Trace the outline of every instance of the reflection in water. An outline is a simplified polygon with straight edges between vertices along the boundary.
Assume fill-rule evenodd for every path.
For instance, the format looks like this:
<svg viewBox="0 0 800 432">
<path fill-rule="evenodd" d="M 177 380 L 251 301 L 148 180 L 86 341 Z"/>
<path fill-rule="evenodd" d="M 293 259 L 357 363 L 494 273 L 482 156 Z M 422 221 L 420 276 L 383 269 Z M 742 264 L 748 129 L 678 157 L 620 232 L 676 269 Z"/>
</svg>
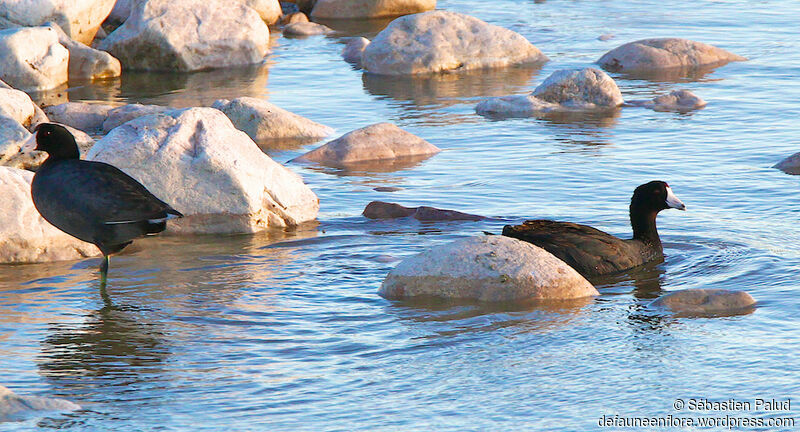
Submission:
<svg viewBox="0 0 800 432">
<path fill-rule="evenodd" d="M 500 329 L 513 327 L 522 332 L 546 332 L 569 325 L 574 318 L 582 313 L 583 309 L 595 301 L 594 297 L 587 297 L 578 299 L 550 301 L 535 300 L 485 303 L 459 299 L 421 298 L 394 301 L 387 308 L 387 314 L 397 315 L 406 323 L 412 326 L 438 327 L 426 330 L 426 339 L 445 338 L 460 335 L 483 333 L 491 333 Z"/>
<path fill-rule="evenodd" d="M 370 160 L 366 161 L 342 163 L 334 166 L 309 165 L 309 169 L 320 172 L 340 176 L 368 176 L 372 173 L 390 173 L 413 168 L 417 166 L 434 155 L 418 155 L 414 156 L 400 157 L 392 159 Z"/>
<path fill-rule="evenodd" d="M 613 136 L 609 130 L 617 125 L 617 121 L 621 114 L 620 109 L 595 112 L 565 112 L 544 114 L 537 118 L 538 122 L 552 129 L 555 141 L 566 144 L 570 150 L 577 145 L 581 150 L 590 147 L 605 146 L 613 143 Z"/>
<path fill-rule="evenodd" d="M 643 80 L 655 82 L 680 83 L 688 82 L 709 81 L 716 81 L 703 79 L 717 68 L 729 62 L 724 63 L 704 66 L 700 67 L 682 67 L 658 70 L 648 71 L 627 72 L 610 70 L 608 71 L 613 73 L 615 80 L 623 79 L 638 80 Z"/>
<path fill-rule="evenodd" d="M 68 91 L 70 100 L 135 103 L 163 105 L 179 108 L 194 106 L 209 106 L 217 99 L 228 99 L 233 95 L 240 96 L 263 97 L 267 93 L 268 63 L 260 65 L 186 73 L 147 72 L 125 71 L 121 77 L 102 81 L 89 82 L 85 81 L 70 82 L 71 87 Z"/>
<path fill-rule="evenodd" d="M 372 95 L 410 103 L 410 115 L 424 109 L 428 111 L 457 104 L 476 103 L 477 98 L 509 95 L 527 91 L 533 78 L 537 75 L 541 65 L 531 65 L 494 69 L 472 70 L 454 73 L 445 73 L 426 75 L 402 76 L 388 76 L 363 72 L 362 81 L 364 89 Z"/>
</svg>

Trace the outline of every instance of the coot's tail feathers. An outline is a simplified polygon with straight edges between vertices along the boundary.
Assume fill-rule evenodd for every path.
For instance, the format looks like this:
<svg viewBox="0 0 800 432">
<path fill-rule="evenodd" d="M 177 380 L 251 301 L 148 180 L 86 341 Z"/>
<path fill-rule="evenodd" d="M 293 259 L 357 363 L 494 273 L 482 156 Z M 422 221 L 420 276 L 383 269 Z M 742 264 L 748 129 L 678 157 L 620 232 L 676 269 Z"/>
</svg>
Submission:
<svg viewBox="0 0 800 432">
<path fill-rule="evenodd" d="M 483 231 L 483 234 L 489 236 L 495 235 L 497 234 L 493 233 L 487 231 Z"/>
<path fill-rule="evenodd" d="M 178 211 L 170 207 L 166 209 L 166 213 L 168 214 L 167 218 L 169 219 L 176 218 L 180 218 L 184 217 L 184 215 Z"/>
</svg>

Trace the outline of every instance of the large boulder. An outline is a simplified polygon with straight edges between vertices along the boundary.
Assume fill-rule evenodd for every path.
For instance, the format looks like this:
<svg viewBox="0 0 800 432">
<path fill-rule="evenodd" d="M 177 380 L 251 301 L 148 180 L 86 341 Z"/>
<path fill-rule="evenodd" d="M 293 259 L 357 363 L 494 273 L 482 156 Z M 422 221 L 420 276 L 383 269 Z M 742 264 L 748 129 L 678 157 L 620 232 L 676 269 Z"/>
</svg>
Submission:
<svg viewBox="0 0 800 432">
<path fill-rule="evenodd" d="M 274 24 L 280 19 L 282 12 L 280 4 L 278 0 L 239 0 L 239 2 L 255 10 L 259 15 L 263 21 L 270 25 Z M 133 0 L 116 0 L 114 7 L 109 16 L 109 20 L 118 23 L 122 23 L 127 20 L 131 12 Z"/>
<path fill-rule="evenodd" d="M 37 116 L 36 105 L 25 92 L 18 90 L 7 88 L 0 88 L 0 115 L 8 116 L 12 118 L 21 125 L 26 128 L 31 126 L 36 120 Z"/>
<path fill-rule="evenodd" d="M 38 123 L 48 121 L 47 117 L 26 93 L 9 87 L 0 81 L 0 165 L 13 166 L 18 165 L 14 160 L 20 158 L 19 150 L 24 140 L 30 137 L 30 130 Z"/>
<path fill-rule="evenodd" d="M 140 117 L 114 129 L 93 146 L 85 158 L 106 162 L 116 166 L 138 180 L 155 194 L 186 215 L 168 226 L 169 230 L 190 233 L 220 233 L 255 232 L 271 227 L 293 226 L 316 218 L 319 206 L 317 197 L 303 182 L 299 176 L 271 159 L 244 133 L 238 130 L 222 112 L 212 108 L 189 108 Z"/>
<path fill-rule="evenodd" d="M 23 396 L 15 394 L 9 389 L 0 385 L 0 422 L 21 420 L 40 411 L 74 411 L 82 408 L 78 405 L 65 399 L 31 396 Z"/>
<path fill-rule="evenodd" d="M 91 43 L 101 24 L 108 16 L 115 4 L 115 0 L 14 0 L 0 2 L 0 16 L 22 27 L 40 25 L 52 20 L 63 28 L 70 38 L 87 45 Z"/>
<path fill-rule="evenodd" d="M 620 91 L 614 80 L 603 71 L 593 68 L 558 70 L 552 74 L 529 95 L 508 96 L 488 99 L 481 102 L 475 107 L 478 114 L 489 115 L 530 116 L 542 113 L 565 111 L 610 110 L 622 105 L 623 99 Z"/>
<path fill-rule="evenodd" d="M 533 299 L 546 300 L 565 300 L 599 295 L 596 289 L 572 268 L 545 250 L 531 244 L 503 236 L 480 236 L 471 237 L 435 247 L 403 261 L 391 271 L 381 285 L 379 294 L 388 298 L 408 298 L 422 296 L 455 299 L 471 299 L 483 301 L 507 301 Z"/>
<path fill-rule="evenodd" d="M 749 294 L 743 291 L 736 291 L 721 289 L 686 289 L 665 294 L 650 304 L 654 307 L 663 308 L 680 315 L 729 315 L 746 313 L 752 310 L 756 303 L 755 299 Z"/>
<path fill-rule="evenodd" d="M 787 157 L 779 162 L 772 167 L 778 169 L 788 174 L 796 175 L 800 175 L 800 152 L 799 152 Z"/>
<path fill-rule="evenodd" d="M 69 51 L 68 74 L 70 79 L 83 78 L 92 80 L 108 78 L 120 76 L 121 72 L 121 66 L 119 61 L 107 52 L 94 49 L 89 47 L 70 38 L 57 24 L 51 22 L 46 25 L 53 29 L 58 35 L 59 43 Z"/>
<path fill-rule="evenodd" d="M 85 132 L 94 133 L 101 131 L 104 123 L 111 110 L 116 108 L 111 105 L 77 102 L 67 102 L 61 104 L 45 107 L 44 111 L 51 121 L 67 125 Z"/>
<path fill-rule="evenodd" d="M 107 133 L 113 129 L 129 121 L 142 116 L 164 112 L 169 110 L 171 108 L 157 105 L 129 104 L 114 108 L 108 111 L 102 125 L 102 132 Z"/>
<path fill-rule="evenodd" d="M 399 158 L 418 157 L 429 157 L 441 151 L 438 147 L 415 135 L 405 131 L 390 123 L 378 123 L 352 131 L 311 151 L 293 160 L 300 162 L 313 162 L 323 165 L 335 167 L 345 167 L 349 165 L 367 161 L 387 160 Z"/>
<path fill-rule="evenodd" d="M 260 142 L 272 139 L 293 138 L 303 139 L 308 138 L 323 138 L 333 133 L 333 129 L 283 109 L 262 99 L 247 97 L 241 97 L 231 101 L 225 100 L 218 100 L 211 106 L 226 114 L 236 128 L 245 132 L 255 141 Z"/>
<path fill-rule="evenodd" d="M 45 90 L 57 87 L 67 82 L 68 78 L 68 71 L 69 51 L 58 42 L 58 34 L 50 27 L 36 27 L 34 28 L 17 28 L 0 31 L 0 78 L 16 89 L 27 91 Z"/>
<path fill-rule="evenodd" d="M 31 182 L 34 174 L 30 171 L 0 166 L 0 188 L 3 192 L 3 198 L 0 202 L 0 263 L 28 263 L 78 259 L 99 254 L 99 250 L 94 245 L 83 242 L 59 230 L 44 220 L 35 208 L 30 195 Z"/>
<path fill-rule="evenodd" d="M 708 44 L 680 38 L 657 38 L 635 41 L 622 45 L 603 55 L 597 62 L 605 69 L 616 72 L 649 72 L 668 69 L 685 69 L 689 70 L 704 67 L 713 67 L 723 65 L 732 61 L 745 61 L 745 58 Z"/>
<path fill-rule="evenodd" d="M 341 19 L 374 18 L 392 17 L 418 13 L 433 10 L 436 6 L 436 0 L 317 0 L 310 15 L 314 18 Z"/>
<path fill-rule="evenodd" d="M 364 50 L 361 61 L 364 69 L 373 73 L 390 75 L 414 74 L 502 67 L 518 64 L 533 64 L 546 62 L 548 58 L 536 47 L 519 34 L 510 30 L 489 24 L 470 16 L 450 11 L 432 11 L 401 17 L 391 22 Z"/>
<path fill-rule="evenodd" d="M 223 0 L 148 0 L 134 4 L 129 17 L 124 23 L 101 42 L 99 48 L 111 53 L 121 61 L 124 68 L 145 70 L 190 71 L 258 63 L 262 62 L 269 49 L 269 29 L 255 10 L 240 3 L 230 4 Z"/>
</svg>

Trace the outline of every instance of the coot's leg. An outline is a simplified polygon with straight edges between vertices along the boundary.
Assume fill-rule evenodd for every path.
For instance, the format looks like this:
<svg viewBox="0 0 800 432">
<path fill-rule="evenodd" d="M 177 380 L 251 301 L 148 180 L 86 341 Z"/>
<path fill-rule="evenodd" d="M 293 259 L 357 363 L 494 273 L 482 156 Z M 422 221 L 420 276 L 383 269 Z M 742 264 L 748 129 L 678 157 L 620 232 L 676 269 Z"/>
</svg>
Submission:
<svg viewBox="0 0 800 432">
<path fill-rule="evenodd" d="M 103 260 L 101 263 L 100 268 L 100 272 L 103 279 L 105 279 L 107 276 L 109 265 L 109 256 L 104 254 Z"/>
</svg>

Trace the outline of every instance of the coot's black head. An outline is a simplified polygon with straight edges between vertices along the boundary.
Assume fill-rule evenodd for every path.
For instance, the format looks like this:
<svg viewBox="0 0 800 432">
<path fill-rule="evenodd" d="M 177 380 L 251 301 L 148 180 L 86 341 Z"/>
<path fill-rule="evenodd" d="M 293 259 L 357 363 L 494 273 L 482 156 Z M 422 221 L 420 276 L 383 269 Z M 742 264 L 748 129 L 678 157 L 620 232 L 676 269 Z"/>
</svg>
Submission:
<svg viewBox="0 0 800 432">
<path fill-rule="evenodd" d="M 639 209 L 643 211 L 653 211 L 657 212 L 665 209 L 672 208 L 680 210 L 686 210 L 686 206 L 675 196 L 667 183 L 662 181 L 652 181 L 636 187 L 631 202 L 631 209 Z"/>
<path fill-rule="evenodd" d="M 49 160 L 78 159 L 80 156 L 78 147 L 74 136 L 62 125 L 51 123 L 41 123 L 34 128 L 35 147 L 30 150 L 37 150 L 46 152 L 50 155 Z M 23 151 L 28 150 L 28 148 L 23 147 Z"/>
</svg>

